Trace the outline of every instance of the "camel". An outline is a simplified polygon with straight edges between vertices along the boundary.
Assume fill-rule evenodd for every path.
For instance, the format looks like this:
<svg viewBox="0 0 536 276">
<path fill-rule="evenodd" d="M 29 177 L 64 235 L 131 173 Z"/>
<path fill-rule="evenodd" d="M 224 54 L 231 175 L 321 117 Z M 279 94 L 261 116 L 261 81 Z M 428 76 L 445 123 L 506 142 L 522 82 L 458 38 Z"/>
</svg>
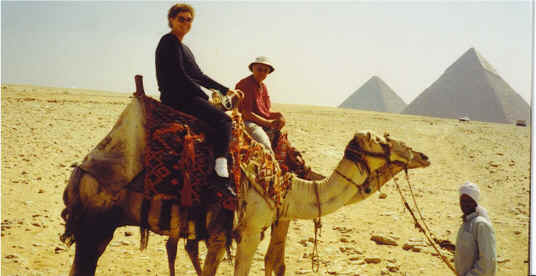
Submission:
<svg viewBox="0 0 536 276">
<path fill-rule="evenodd" d="M 268 249 L 265 255 L 265 275 L 270 276 L 274 273 L 276 275 L 284 275 L 286 268 L 284 263 L 285 257 L 284 255 L 286 243 L 286 239 L 291 219 L 280 218 L 277 222 L 272 224 L 271 229 L 271 234 Z M 397 174 L 405 169 L 411 169 L 429 166 L 430 163 L 426 155 L 417 152 L 413 152 L 413 157 L 407 165 L 399 162 L 391 162 L 372 172 L 363 185 L 365 187 L 375 187 L 380 188 Z M 310 169 L 303 179 L 310 180 L 320 180 L 325 179 L 325 177 L 311 170 Z M 344 204 L 344 206 L 350 205 L 358 202 L 366 198 L 363 193 L 356 193 L 353 197 Z M 190 254 L 191 250 L 189 249 L 190 258 L 199 275 L 201 276 L 199 260 L 196 253 Z M 193 248 L 197 251 L 197 243 L 192 240 L 188 240 L 186 247 Z M 371 189 L 370 194 L 375 193 L 376 189 Z M 368 197 L 369 194 L 365 193 Z"/>
<path fill-rule="evenodd" d="M 410 169 L 423 167 L 427 167 L 430 163 L 426 155 L 411 150 L 411 148 L 407 148 L 411 157 L 406 164 L 399 160 L 393 162 L 389 161 L 375 171 L 368 171 L 369 174 L 362 185 L 366 187 L 364 193 L 355 193 L 353 197 L 343 205 L 347 205 L 355 203 L 364 199 L 381 187 L 398 173 L 404 169 Z M 285 271 L 284 258 L 284 252 L 286 237 L 288 230 L 290 219 L 285 217 L 276 218 L 276 223 L 272 223 L 272 227 L 270 243 L 265 258 L 265 275 L 272 275 L 272 272 L 278 275 L 284 275 Z M 361 137 L 365 135 L 369 141 L 383 141 L 382 149 L 389 149 L 389 141 L 399 149 L 406 149 L 405 145 L 386 135 L 384 139 L 376 136 L 368 132 L 357 134 Z M 193 265 L 200 276 L 201 274 L 199 260 L 197 256 L 198 248 L 197 241 L 192 240 L 188 240 L 186 247 Z M 300 179 L 303 180 L 320 180 L 325 179 L 325 177 L 309 169 L 308 171 L 302 173 L 301 176 L 308 179 Z M 373 156 L 389 159 L 387 154 L 368 152 Z M 252 187 L 251 183 L 255 182 L 254 178 L 250 177 L 250 182 L 242 185 L 242 187 Z M 212 271 L 216 271 L 215 267 L 218 263 L 208 264 Z M 360 159 L 361 164 L 367 168 L 370 169 L 366 161 Z M 176 251 L 176 240 L 175 243 L 172 253 Z M 291 158 L 301 158 L 301 156 L 291 156 Z M 171 245 L 168 241 L 168 253 Z M 239 237 L 241 230 L 237 230 Z M 173 266 L 170 263 L 170 270 Z M 257 193 L 262 193 L 257 189 Z M 356 144 L 351 141 L 350 144 Z M 249 224 L 248 221 L 243 224 Z M 263 227 L 263 232 L 266 227 Z"/>
<path fill-rule="evenodd" d="M 242 186 L 240 201 L 244 202 L 244 213 L 235 230 L 238 234 L 234 276 L 241 276 L 248 275 L 253 256 L 261 239 L 261 233 L 277 219 L 280 220 L 272 233 L 270 245 L 265 258 L 266 270 L 265 275 L 271 275 L 273 271 L 277 275 L 284 275 L 285 269 L 283 258 L 286 233 L 289 221 L 296 219 L 312 219 L 332 213 L 344 206 L 365 199 L 379 189 L 381 185 L 394 176 L 396 171 L 400 172 L 404 168 L 410 168 L 410 163 L 413 168 L 427 167 L 430 163 L 425 155 L 414 151 L 403 143 L 388 136 L 380 137 L 368 132 L 358 132 L 347 146 L 344 158 L 340 162 L 332 174 L 327 179 L 316 181 L 308 181 L 293 177 L 291 188 L 288 192 L 279 210 L 270 207 L 263 198 L 252 186 Z M 368 177 L 376 175 L 375 180 Z"/>
<path fill-rule="evenodd" d="M 284 262 L 285 258 L 285 252 L 286 240 L 291 219 L 285 219 L 281 218 L 278 222 L 273 224 L 271 228 L 271 235 L 268 248 L 264 258 L 265 266 L 265 276 L 272 276 L 272 273 L 278 276 L 285 275 L 286 267 Z M 427 157 L 423 154 L 416 153 L 407 165 L 407 168 L 397 163 L 390 163 L 385 165 L 370 174 L 366 181 L 370 183 L 363 184 L 364 187 L 381 187 L 390 180 L 397 174 L 406 168 L 410 169 L 423 167 L 427 167 L 430 163 Z M 353 197 L 347 201 L 344 205 L 345 206 L 351 205 L 365 199 L 364 195 L 369 195 L 369 194 L 355 193 Z M 376 190 L 371 189 L 370 194 L 375 192 Z"/>
<path fill-rule="evenodd" d="M 95 275 L 98 260 L 111 240 L 116 229 L 122 226 L 140 226 L 145 223 L 141 217 L 145 196 L 143 190 L 144 173 L 143 156 L 146 145 L 146 139 L 144 131 L 144 106 L 136 96 L 122 113 L 110 132 L 86 157 L 81 165 L 75 167 L 63 194 L 65 207 L 61 214 L 65 222 L 65 232 L 60 239 L 68 245 L 75 243 L 75 254 L 69 276 Z M 170 266 L 170 274 L 174 275 L 174 260 L 173 245 L 181 237 L 190 235 L 186 219 L 189 213 L 174 203 L 170 209 L 170 229 L 160 229 L 158 225 L 159 216 L 163 208 L 164 200 L 160 198 L 152 198 L 148 203 L 147 223 L 152 232 L 171 237 L 166 245 Z M 217 204 L 208 205 L 206 216 L 206 226 L 209 237 L 206 242 L 209 248 L 205 263 L 219 263 L 224 253 L 226 239 L 221 222 L 228 219 L 228 214 Z M 141 236 L 142 249 L 147 245 L 148 233 L 142 231 Z M 204 270 L 204 275 L 215 275 L 217 266 Z"/>
<path fill-rule="evenodd" d="M 386 135 L 385 138 L 375 136 L 369 132 L 357 133 L 347 147 L 345 156 L 332 176 L 337 175 L 345 180 L 343 184 L 353 183 L 344 188 L 342 193 L 347 194 L 352 185 L 358 190 L 350 193 L 351 197 L 341 200 L 338 207 L 326 212 L 332 212 L 341 207 L 361 201 L 371 195 L 403 169 L 410 169 L 430 166 L 430 163 L 426 155 L 412 150 L 404 144 Z M 307 203 L 315 208 L 316 216 L 297 217 L 287 216 L 280 210 L 289 209 L 297 200 L 292 200 L 287 196 L 281 208 L 275 209 L 262 194 L 262 190 L 255 186 L 255 178 L 250 175 L 248 181 L 241 183 L 242 206 L 243 216 L 236 228 L 238 248 L 244 245 L 241 238 L 245 232 L 248 237 L 253 236 L 259 238 L 255 240 L 257 245 L 265 229 L 272 223 L 272 231 L 270 243 L 265 259 L 265 275 L 284 275 L 285 271 L 284 258 L 284 248 L 290 219 L 301 219 L 314 218 L 325 214 L 323 205 L 313 202 Z M 341 183 L 337 183 L 329 178 L 322 181 L 309 181 L 294 177 L 291 186 L 301 185 L 307 188 L 305 192 L 311 192 L 315 186 L 319 189 L 317 200 L 320 200 L 320 188 L 331 185 L 339 187 Z M 235 267 L 235 275 L 247 275 L 248 266 L 243 265 L 243 257 L 237 252 Z M 260 214 L 266 213 L 264 209 L 271 209 L 268 213 L 272 212 L 260 227 L 251 227 Z M 334 195 L 327 200 L 331 206 L 338 198 L 339 192 L 329 192 Z M 247 233 L 241 226 L 245 225 L 255 229 L 254 234 Z M 198 259 L 190 256 L 195 267 L 199 266 Z M 219 263 L 208 264 L 213 272 Z M 255 209 L 248 215 L 252 202 L 255 202 Z M 359 177 L 362 182 L 354 182 L 351 177 Z M 304 191 L 300 190 L 294 194 L 299 196 L 304 194 Z M 303 200 L 297 206 L 308 206 Z M 256 244 L 253 248 L 249 248 L 250 252 L 255 252 Z M 341 174 L 343 170 L 348 170 L 348 174 Z M 359 172 L 352 172 L 352 168 L 357 169 Z M 309 200 L 314 201 L 314 197 L 309 196 Z M 249 176 L 242 174 L 242 179 Z M 251 245 L 249 239 L 245 244 Z M 377 147 L 366 147 L 373 144 Z M 353 167 L 347 164 L 354 163 Z"/>
<path fill-rule="evenodd" d="M 74 169 L 64 193 L 64 202 L 66 206 L 61 215 L 66 222 L 65 232 L 61 239 L 68 244 L 76 242 L 75 256 L 71 268 L 70 275 L 94 275 L 99 258 L 112 238 L 115 229 L 123 225 L 142 225 L 141 212 L 144 200 L 144 194 L 131 188 L 143 180 L 143 153 L 145 145 L 145 137 L 143 131 L 143 108 L 136 97 L 121 115 L 115 126 L 105 139 L 87 156 L 82 165 Z M 263 197 L 256 188 L 255 179 L 250 175 L 241 173 L 241 197 L 239 207 L 243 212 L 236 229 L 238 245 L 235 267 L 235 275 L 247 275 L 251 262 L 251 258 L 260 240 L 260 234 L 278 218 L 281 222 L 293 219 L 310 219 L 333 212 L 353 198 L 365 198 L 376 190 L 379 186 L 362 186 L 367 183 L 373 184 L 382 182 L 366 181 L 368 177 L 387 164 L 399 164 L 400 168 L 407 167 L 416 156 L 421 156 L 423 160 L 428 159 L 420 153 L 415 152 L 401 142 L 387 136 L 383 138 L 370 133 L 357 133 L 347 146 L 347 153 L 332 176 L 321 181 L 306 181 L 292 176 L 292 186 L 285 197 L 281 207 L 276 210 Z M 207 212 L 207 226 L 209 233 L 207 244 L 208 251 L 204 264 L 202 275 L 215 275 L 219 263 L 223 256 L 226 240 L 226 236 L 218 226 L 222 216 L 221 208 L 210 206 Z M 149 204 L 149 218 L 150 230 L 156 233 L 170 236 L 172 241 L 189 233 L 184 233 L 185 214 L 176 204 L 171 207 L 171 225 L 175 225 L 169 230 L 162 230 L 155 226 L 154 217 L 159 214 L 162 207 L 162 199 L 152 199 Z M 277 249 L 269 250 L 267 257 L 276 255 Z M 318 192 L 318 198 L 313 197 L 315 188 Z M 425 168 L 430 163 L 419 165 Z M 274 264 L 282 264 L 276 260 Z M 172 268 L 170 259 L 170 274 Z"/>
</svg>

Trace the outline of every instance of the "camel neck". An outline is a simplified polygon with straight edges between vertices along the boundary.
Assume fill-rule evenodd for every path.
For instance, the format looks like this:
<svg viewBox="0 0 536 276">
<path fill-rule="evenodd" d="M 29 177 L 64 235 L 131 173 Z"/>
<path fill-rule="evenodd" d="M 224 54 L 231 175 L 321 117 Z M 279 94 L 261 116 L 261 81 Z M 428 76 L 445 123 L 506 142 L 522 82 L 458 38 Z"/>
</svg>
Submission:
<svg viewBox="0 0 536 276">
<path fill-rule="evenodd" d="M 319 212 L 323 216 L 336 211 L 345 205 L 346 202 L 359 192 L 358 186 L 364 183 L 368 175 L 365 169 L 360 167 L 361 165 L 345 159 L 339 162 L 337 167 L 330 177 L 319 181 L 310 181 L 294 178 L 291 189 L 287 195 L 283 204 L 282 218 L 293 219 L 312 219 L 319 216 Z"/>
</svg>

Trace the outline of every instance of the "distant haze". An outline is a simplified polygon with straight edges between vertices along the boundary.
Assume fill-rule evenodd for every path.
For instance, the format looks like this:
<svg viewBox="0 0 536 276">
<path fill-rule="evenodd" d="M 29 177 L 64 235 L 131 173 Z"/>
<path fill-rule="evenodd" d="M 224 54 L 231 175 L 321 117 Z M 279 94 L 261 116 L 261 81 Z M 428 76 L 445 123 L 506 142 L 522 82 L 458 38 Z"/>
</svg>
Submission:
<svg viewBox="0 0 536 276">
<path fill-rule="evenodd" d="M 270 56 L 277 69 L 267 79 L 272 101 L 280 103 L 338 106 L 355 91 L 373 76 L 379 76 L 408 104 L 442 75 L 447 68 L 468 49 L 474 47 L 493 67 L 502 78 L 526 101 L 530 103 L 531 88 L 532 34 L 532 1 L 520 1 L 476 2 L 472 1 L 436 2 L 427 2 L 192 2 L 196 15 L 192 28 L 184 41 L 192 50 L 204 72 L 226 86 L 233 88 L 237 81 L 249 74 L 247 66 L 258 55 Z M 2 83 L 26 84 L 123 92 L 134 91 L 134 74 L 144 74 L 146 91 L 157 94 L 154 67 L 154 51 L 161 36 L 169 31 L 166 14 L 173 2 L 11 2 L 1 1 L 2 30 Z"/>
</svg>

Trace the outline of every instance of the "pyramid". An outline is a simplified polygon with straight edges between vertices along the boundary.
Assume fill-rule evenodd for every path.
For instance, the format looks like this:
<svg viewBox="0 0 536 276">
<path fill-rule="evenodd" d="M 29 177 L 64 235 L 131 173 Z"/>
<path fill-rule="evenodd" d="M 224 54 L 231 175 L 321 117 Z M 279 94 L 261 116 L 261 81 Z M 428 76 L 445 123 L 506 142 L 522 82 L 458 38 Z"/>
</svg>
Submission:
<svg viewBox="0 0 536 276">
<path fill-rule="evenodd" d="M 402 111 L 407 105 L 386 83 L 377 76 L 373 76 L 364 84 L 338 106 L 341 108 L 348 108 L 383 112 L 398 113 Z"/>
<path fill-rule="evenodd" d="M 449 118 L 458 118 L 463 114 L 467 116 L 472 120 L 501 123 L 512 123 L 518 120 L 530 120 L 530 108 L 527 102 L 508 85 L 498 74 L 495 70 L 474 48 L 470 48 L 449 67 L 445 71 L 431 86 L 426 89 L 414 100 L 410 103 L 402 113 L 409 114 Z"/>
</svg>

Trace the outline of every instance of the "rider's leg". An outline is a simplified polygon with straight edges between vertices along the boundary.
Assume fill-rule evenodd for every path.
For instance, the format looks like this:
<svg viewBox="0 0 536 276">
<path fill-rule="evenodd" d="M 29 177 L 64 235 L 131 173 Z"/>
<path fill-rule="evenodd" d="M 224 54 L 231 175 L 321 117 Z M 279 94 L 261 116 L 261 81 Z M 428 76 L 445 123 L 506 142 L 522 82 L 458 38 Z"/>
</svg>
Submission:
<svg viewBox="0 0 536 276">
<path fill-rule="evenodd" d="M 260 143 L 265 147 L 271 151 L 272 151 L 271 143 L 270 139 L 262 127 L 253 122 L 249 121 L 246 121 L 245 124 L 247 132 L 251 135 L 253 139 Z"/>
<path fill-rule="evenodd" d="M 216 108 L 206 100 L 200 97 L 196 97 L 191 100 L 189 104 L 182 107 L 181 111 L 192 115 L 205 122 L 215 130 L 214 133 L 219 136 L 213 139 L 214 149 L 214 153 L 216 158 L 215 163 L 215 169 L 216 175 L 226 180 L 229 176 L 226 155 L 227 157 L 232 131 L 232 121 L 230 117 L 222 111 Z M 225 183 L 229 181 L 221 181 Z"/>
</svg>

